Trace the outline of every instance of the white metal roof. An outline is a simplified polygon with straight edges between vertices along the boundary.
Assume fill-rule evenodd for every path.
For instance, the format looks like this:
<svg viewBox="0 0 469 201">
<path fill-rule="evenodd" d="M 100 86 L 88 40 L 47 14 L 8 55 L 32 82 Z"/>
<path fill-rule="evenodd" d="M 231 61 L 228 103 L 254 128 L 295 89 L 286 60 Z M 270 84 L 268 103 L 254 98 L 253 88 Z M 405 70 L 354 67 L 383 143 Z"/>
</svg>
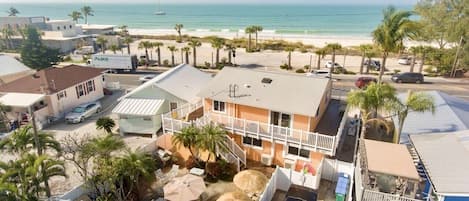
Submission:
<svg viewBox="0 0 469 201">
<path fill-rule="evenodd" d="M 199 94 L 200 97 L 255 107 L 273 110 L 281 112 L 311 116 L 315 116 L 323 98 L 324 100 L 329 84 L 329 79 L 324 78 L 308 77 L 309 76 L 282 73 L 253 70 L 237 68 L 225 67 L 222 71 L 217 74 L 207 86 L 203 88 Z M 230 85 L 237 85 L 235 94 L 230 96 Z M 270 84 L 261 82 L 263 79 L 270 80 Z"/>
<path fill-rule="evenodd" d="M 24 108 L 29 107 L 33 105 L 41 100 L 43 100 L 45 96 L 44 94 L 21 93 L 20 93 L 8 93 L 0 97 L 0 102 L 1 104 L 13 107 L 22 107 Z"/>
<path fill-rule="evenodd" d="M 0 76 L 3 76 L 17 73 L 24 72 L 32 70 L 32 69 L 24 65 L 24 64 L 12 57 L 7 55 L 0 54 Z"/>
<path fill-rule="evenodd" d="M 194 103 L 201 99 L 196 94 L 212 79 L 210 74 L 201 71 L 189 65 L 185 64 L 180 65 L 160 74 L 154 78 L 146 82 L 133 90 L 121 98 L 120 100 L 130 97 L 134 94 L 148 87 L 156 86 L 170 93 L 179 98 L 191 103 Z"/>
<path fill-rule="evenodd" d="M 119 104 L 113 109 L 112 113 L 114 113 L 124 115 L 149 116 L 151 116 L 156 115 L 158 110 L 164 102 L 164 100 L 158 99 L 140 99 L 126 98 L 119 102 Z"/>
<path fill-rule="evenodd" d="M 448 133 L 416 134 L 410 136 L 411 141 L 424 165 L 428 175 L 436 191 L 440 194 L 469 194 L 469 130 Z"/>
<path fill-rule="evenodd" d="M 409 143 L 409 135 L 412 134 L 446 132 L 452 132 L 469 129 L 469 102 L 439 91 L 427 91 L 426 93 L 433 97 L 435 106 L 435 113 L 429 112 L 418 112 L 410 111 L 406 118 L 402 131 L 400 142 L 405 144 Z M 402 93 L 398 95 L 398 99 L 405 100 L 407 97 L 408 93 Z M 396 118 L 394 122 L 398 122 Z"/>
</svg>

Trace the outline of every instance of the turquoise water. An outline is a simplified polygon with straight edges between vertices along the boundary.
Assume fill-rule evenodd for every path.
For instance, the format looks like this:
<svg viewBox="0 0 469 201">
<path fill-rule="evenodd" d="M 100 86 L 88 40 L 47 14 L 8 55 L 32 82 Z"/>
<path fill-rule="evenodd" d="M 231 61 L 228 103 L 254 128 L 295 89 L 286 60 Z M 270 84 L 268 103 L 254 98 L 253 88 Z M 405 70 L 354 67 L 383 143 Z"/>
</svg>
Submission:
<svg viewBox="0 0 469 201">
<path fill-rule="evenodd" d="M 176 23 L 184 24 L 184 28 L 190 31 L 202 30 L 235 32 L 249 25 L 255 24 L 263 26 L 264 30 L 278 33 L 293 34 L 338 35 L 369 36 L 371 31 L 379 24 L 382 17 L 381 12 L 385 6 L 375 5 L 258 5 L 170 5 L 161 4 L 161 9 L 167 13 L 162 16 L 152 15 L 157 9 L 157 3 L 154 4 L 89 4 L 95 11 L 95 16 L 89 16 L 89 24 L 102 24 L 127 25 L 131 28 L 140 29 L 172 29 Z M 7 10 L 12 5 L 20 11 L 20 16 L 47 16 L 52 19 L 66 19 L 73 10 L 79 10 L 82 4 L 8 4 L 2 3 L 0 7 L 1 11 Z M 411 5 L 399 8 L 411 10 Z"/>
</svg>

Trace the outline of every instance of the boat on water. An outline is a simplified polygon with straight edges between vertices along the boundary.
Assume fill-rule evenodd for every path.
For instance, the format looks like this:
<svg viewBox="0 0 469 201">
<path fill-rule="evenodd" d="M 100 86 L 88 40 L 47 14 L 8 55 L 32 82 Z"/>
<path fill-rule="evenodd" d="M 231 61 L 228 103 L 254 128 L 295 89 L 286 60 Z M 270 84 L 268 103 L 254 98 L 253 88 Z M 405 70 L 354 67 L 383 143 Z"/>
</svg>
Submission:
<svg viewBox="0 0 469 201">
<path fill-rule="evenodd" d="M 154 13 L 156 15 L 166 15 L 166 12 L 162 11 L 160 8 L 160 0 L 158 2 L 157 12 L 156 10 Z"/>
</svg>

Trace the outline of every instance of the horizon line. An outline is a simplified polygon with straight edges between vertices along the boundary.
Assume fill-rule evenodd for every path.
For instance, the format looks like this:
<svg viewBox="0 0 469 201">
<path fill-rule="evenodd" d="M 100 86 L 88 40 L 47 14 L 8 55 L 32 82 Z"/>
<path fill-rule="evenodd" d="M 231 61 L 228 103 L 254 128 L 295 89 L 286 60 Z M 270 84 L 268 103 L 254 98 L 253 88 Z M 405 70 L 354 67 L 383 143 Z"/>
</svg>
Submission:
<svg viewBox="0 0 469 201">
<path fill-rule="evenodd" d="M 218 3 L 212 2 L 191 3 L 187 3 L 181 2 L 182 3 L 177 3 L 171 2 L 173 3 L 163 3 L 160 5 L 317 5 L 340 6 L 367 6 L 365 5 L 374 6 L 386 6 L 390 5 L 397 6 L 414 6 L 416 3 L 408 3 L 393 4 L 377 2 L 373 3 L 307 3 L 303 2 L 299 3 L 281 2 L 257 3 L 258 2 L 251 3 L 241 2 L 243 3 L 231 2 Z M 7 2 L 0 2 L 0 4 L 20 5 L 21 4 L 84 4 L 84 2 L 36 2 L 30 1 L 32 2 L 13 2 L 15 3 Z M 89 3 L 89 2 L 84 5 L 88 5 L 117 4 L 126 4 L 124 5 L 133 4 L 155 4 L 150 2 L 95 2 Z"/>
</svg>

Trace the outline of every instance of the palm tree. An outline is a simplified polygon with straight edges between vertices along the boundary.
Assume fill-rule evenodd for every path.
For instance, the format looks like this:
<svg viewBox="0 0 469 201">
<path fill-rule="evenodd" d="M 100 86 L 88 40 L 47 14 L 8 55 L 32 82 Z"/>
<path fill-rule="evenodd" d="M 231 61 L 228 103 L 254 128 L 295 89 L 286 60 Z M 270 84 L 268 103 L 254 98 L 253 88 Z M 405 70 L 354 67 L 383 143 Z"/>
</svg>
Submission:
<svg viewBox="0 0 469 201">
<path fill-rule="evenodd" d="M 331 44 L 327 44 L 325 48 L 332 52 L 332 65 L 330 70 L 331 74 L 334 72 L 335 62 L 336 51 L 342 49 L 342 46 L 340 44 L 336 43 L 329 43 Z M 332 76 L 329 77 L 332 78 Z"/>
<path fill-rule="evenodd" d="M 128 26 L 126 25 L 122 25 L 118 27 L 120 30 L 119 35 L 124 37 L 129 36 Z"/>
<path fill-rule="evenodd" d="M 258 32 L 259 32 L 263 31 L 263 27 L 258 25 L 256 25 L 252 26 L 252 27 L 255 32 L 255 49 L 258 50 Z"/>
<path fill-rule="evenodd" d="M 172 138 L 172 144 L 175 146 L 179 147 L 183 146 L 183 147 L 188 149 L 191 155 L 195 157 L 196 159 L 194 152 L 197 152 L 198 147 L 197 136 L 201 135 L 201 130 L 197 127 L 193 125 L 191 125 L 191 126 L 183 128 L 180 133 L 175 133 Z"/>
<path fill-rule="evenodd" d="M 178 51 L 178 49 L 174 46 L 169 46 L 167 47 L 170 52 L 171 52 L 172 65 L 174 68 L 175 64 L 175 60 L 174 53 Z"/>
<path fill-rule="evenodd" d="M 245 29 L 245 33 L 249 34 L 248 35 L 248 41 L 247 52 L 250 52 L 251 50 L 251 34 L 255 33 L 256 32 L 254 27 L 252 26 L 247 27 Z"/>
<path fill-rule="evenodd" d="M 163 45 L 163 43 L 159 42 L 155 42 L 154 41 L 153 46 L 157 48 L 156 49 L 158 60 L 158 66 L 161 66 L 161 51 L 160 47 L 164 46 Z"/>
<path fill-rule="evenodd" d="M 425 62 L 426 56 L 426 55 L 429 51 L 432 48 L 428 46 L 422 46 L 421 53 L 421 61 L 419 67 L 419 73 L 422 73 L 423 67 Z"/>
<path fill-rule="evenodd" d="M 127 45 L 127 52 L 130 56 L 131 52 L 130 49 L 130 45 L 133 41 L 132 37 L 128 36 L 125 36 L 124 40 L 123 38 L 123 42 Z"/>
<path fill-rule="evenodd" d="M 110 46 L 109 48 L 115 55 L 117 51 L 117 50 L 121 49 L 116 45 L 114 44 Z"/>
<path fill-rule="evenodd" d="M 225 43 L 225 40 L 222 38 L 216 37 L 211 40 L 212 47 L 216 49 L 216 65 L 220 64 L 219 63 L 219 54 L 221 47 L 222 49 Z"/>
<path fill-rule="evenodd" d="M 412 15 L 412 11 L 398 11 L 395 7 L 389 6 L 383 12 L 384 17 L 382 23 L 372 32 L 373 40 L 381 49 L 383 51 L 382 60 L 378 82 L 382 83 L 382 76 L 383 76 L 387 58 L 390 52 L 397 52 L 403 45 L 403 40 L 408 38 L 413 39 L 417 34 L 417 24 L 408 18 Z"/>
<path fill-rule="evenodd" d="M 31 167 L 31 166 L 27 168 L 32 168 L 32 172 L 39 172 L 40 170 L 40 177 L 39 177 L 42 182 L 44 182 L 45 187 L 46 195 L 49 199 L 51 196 L 50 188 L 49 186 L 49 182 L 50 178 L 57 176 L 67 177 L 66 176 L 64 162 L 50 158 L 46 155 L 42 155 L 40 156 L 33 161 L 35 165 Z"/>
<path fill-rule="evenodd" d="M 295 47 L 291 46 L 288 46 L 287 48 L 286 46 L 284 50 L 288 52 L 288 69 L 292 69 L 291 62 L 291 60 L 292 52 L 295 51 Z"/>
<path fill-rule="evenodd" d="M 7 26 L 7 27 L 2 28 L 1 31 L 2 35 L 4 39 L 6 48 L 9 49 L 13 48 L 13 43 L 12 45 L 11 37 L 15 35 L 15 34 L 14 30 L 10 27 Z"/>
<path fill-rule="evenodd" d="M 225 45 L 225 49 L 228 53 L 228 63 L 231 64 L 232 64 L 232 56 L 234 51 L 236 51 L 236 47 L 231 43 L 226 43 Z"/>
<path fill-rule="evenodd" d="M 316 54 L 318 58 L 317 59 L 317 69 L 320 69 L 321 63 L 321 59 L 324 58 L 325 54 L 326 56 L 326 52 L 325 48 L 319 48 L 321 49 L 317 49 L 315 52 L 315 54 Z"/>
<path fill-rule="evenodd" d="M 74 22 L 78 24 L 78 20 L 81 19 L 83 19 L 83 16 L 81 12 L 77 11 L 74 11 L 67 16 L 71 17 Z"/>
<path fill-rule="evenodd" d="M 10 153 L 14 153 L 20 155 L 29 152 L 33 149 L 49 150 L 53 150 L 57 153 L 61 153 L 61 147 L 59 142 L 55 140 L 52 134 L 43 132 L 39 132 L 37 135 L 38 143 L 39 141 L 39 146 L 36 145 L 35 135 L 31 130 L 32 127 L 28 125 L 15 130 L 11 136 L 0 141 L 0 150 L 5 150 Z"/>
<path fill-rule="evenodd" d="M 116 172 L 119 178 L 118 177 L 119 182 L 117 182 L 121 192 L 122 192 L 122 200 L 129 200 L 130 195 L 134 192 L 138 195 L 135 197 L 140 197 L 138 194 L 138 186 L 140 178 L 149 179 L 155 170 L 156 164 L 152 157 L 144 153 L 140 152 L 132 152 L 127 150 L 127 153 L 123 156 L 118 158 L 115 164 L 117 170 Z"/>
<path fill-rule="evenodd" d="M 177 32 L 178 33 L 178 37 L 179 37 L 177 41 L 178 43 L 182 42 L 182 38 L 181 31 L 183 27 L 183 24 L 176 24 L 174 28 Z"/>
<path fill-rule="evenodd" d="M 360 67 L 359 73 L 362 74 L 363 74 L 364 63 L 367 52 L 371 51 L 373 48 L 373 46 L 369 44 L 363 44 L 359 46 L 360 52 L 362 53 L 362 57 Z M 367 67 L 368 69 L 371 62 L 371 59 L 369 59 L 368 62 L 368 67 Z M 368 74 L 368 70 L 367 68 L 367 72 Z"/>
<path fill-rule="evenodd" d="M 125 148 L 125 144 L 122 140 L 122 139 L 115 137 L 111 135 L 107 135 L 99 138 L 95 138 L 91 140 L 90 148 L 94 150 L 97 156 L 98 156 L 102 159 L 106 160 L 110 159 L 110 154 L 115 151 Z"/>
<path fill-rule="evenodd" d="M 7 15 L 13 17 L 20 13 L 16 8 L 12 7 L 10 7 L 6 12 L 9 14 Z"/>
<path fill-rule="evenodd" d="M 414 69 L 417 55 L 421 52 L 422 46 L 412 46 L 414 47 L 410 47 L 409 49 L 412 54 L 412 58 L 410 66 L 409 72 L 414 72 Z"/>
<path fill-rule="evenodd" d="M 416 93 L 410 90 L 409 91 L 406 99 L 403 103 L 401 100 L 397 99 L 391 102 L 387 102 L 387 106 L 390 110 L 395 112 L 398 118 L 398 123 L 399 127 L 397 131 L 394 136 L 393 141 L 395 143 L 399 143 L 400 138 L 404 124 L 406 118 L 409 112 L 420 112 L 422 113 L 428 111 L 435 112 L 435 106 L 433 97 L 424 92 L 420 92 Z"/>
<path fill-rule="evenodd" d="M 191 49 L 192 48 L 185 46 L 187 47 L 184 47 L 180 50 L 183 51 L 185 54 L 185 63 L 188 64 L 189 64 L 189 56 Z"/>
<path fill-rule="evenodd" d="M 148 49 L 152 48 L 153 47 L 153 43 L 149 41 L 141 41 L 138 46 L 139 49 L 145 49 L 146 63 L 149 64 L 149 56 Z"/>
<path fill-rule="evenodd" d="M 359 109 L 361 112 L 362 123 L 363 128 L 362 131 L 365 131 L 365 125 L 371 120 L 377 118 L 377 113 L 388 108 L 385 104 L 388 102 L 394 102 L 396 99 L 396 89 L 386 83 L 370 83 L 365 90 L 357 90 L 349 92 L 347 96 L 347 103 L 350 107 Z M 361 138 L 363 139 L 365 138 L 362 133 Z"/>
<path fill-rule="evenodd" d="M 206 125 L 201 129 L 201 133 L 196 137 L 196 143 L 199 147 L 201 150 L 209 152 L 209 154 L 207 158 L 206 163 L 207 164 L 210 159 L 212 155 L 216 156 L 217 149 L 218 150 L 222 152 L 227 152 L 228 148 L 226 144 L 226 137 L 227 133 L 224 129 L 219 126 L 212 123 Z"/>
<path fill-rule="evenodd" d="M 96 122 L 96 129 L 101 129 L 105 130 L 108 134 L 112 134 L 112 130 L 115 126 L 116 125 L 114 120 L 112 118 L 108 117 L 100 117 Z"/>
<path fill-rule="evenodd" d="M 98 43 L 101 49 L 103 54 L 105 54 L 106 46 L 107 42 L 108 43 L 107 39 L 106 39 L 103 37 L 98 37 L 96 41 L 97 45 Z"/>
<path fill-rule="evenodd" d="M 192 46 L 193 52 L 192 50 L 193 54 L 193 66 L 195 67 L 197 66 L 196 57 L 196 51 L 197 47 L 200 47 L 202 45 L 200 41 L 195 39 L 191 39 L 188 44 L 191 48 Z"/>
<path fill-rule="evenodd" d="M 89 6 L 85 6 L 81 8 L 81 12 L 84 16 L 85 22 L 85 24 L 88 24 L 88 16 L 94 16 L 94 12 L 92 8 Z"/>
</svg>

